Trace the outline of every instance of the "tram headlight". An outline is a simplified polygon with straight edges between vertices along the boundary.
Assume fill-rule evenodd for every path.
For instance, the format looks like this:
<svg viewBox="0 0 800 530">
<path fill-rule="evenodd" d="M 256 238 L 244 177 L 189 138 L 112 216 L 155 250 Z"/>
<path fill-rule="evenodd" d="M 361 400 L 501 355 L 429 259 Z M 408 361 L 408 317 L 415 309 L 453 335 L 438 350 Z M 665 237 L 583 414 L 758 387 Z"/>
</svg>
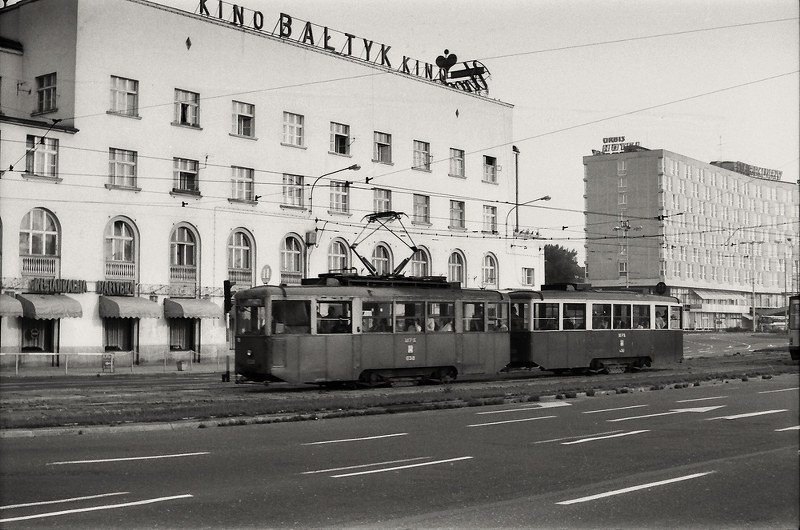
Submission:
<svg viewBox="0 0 800 530">
<path fill-rule="evenodd" d="M 251 350 L 247 350 L 246 353 L 247 356 L 250 357 L 252 356 L 252 352 Z"/>
</svg>

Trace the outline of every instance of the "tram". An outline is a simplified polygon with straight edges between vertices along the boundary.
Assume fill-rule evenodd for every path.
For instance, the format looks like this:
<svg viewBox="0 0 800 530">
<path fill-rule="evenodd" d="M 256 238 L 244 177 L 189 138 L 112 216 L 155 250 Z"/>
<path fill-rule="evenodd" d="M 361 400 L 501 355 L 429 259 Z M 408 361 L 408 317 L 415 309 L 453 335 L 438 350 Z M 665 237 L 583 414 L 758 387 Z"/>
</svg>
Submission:
<svg viewBox="0 0 800 530">
<path fill-rule="evenodd" d="M 235 370 L 239 380 L 301 384 L 327 384 L 352 381 L 371 386 L 399 380 L 445 382 L 461 378 L 496 378 L 519 370 L 542 369 L 554 371 L 579 370 L 612 371 L 678 361 L 682 356 L 681 306 L 674 298 L 626 293 L 575 291 L 521 291 L 507 292 L 463 288 L 440 277 L 407 278 L 327 274 L 295 286 L 261 286 L 237 292 L 234 297 Z"/>
<path fill-rule="evenodd" d="M 800 294 L 796 294 L 789 297 L 789 321 L 788 325 L 789 331 L 789 348 L 791 359 L 796 360 L 800 360 Z"/>
</svg>

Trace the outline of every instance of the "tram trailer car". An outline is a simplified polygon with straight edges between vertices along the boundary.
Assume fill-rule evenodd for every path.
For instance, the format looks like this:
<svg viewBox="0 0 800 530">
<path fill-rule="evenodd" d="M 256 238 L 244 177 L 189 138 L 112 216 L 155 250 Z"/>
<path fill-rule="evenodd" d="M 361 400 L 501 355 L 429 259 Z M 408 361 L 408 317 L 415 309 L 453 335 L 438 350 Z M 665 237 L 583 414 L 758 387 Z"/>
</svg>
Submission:
<svg viewBox="0 0 800 530">
<path fill-rule="evenodd" d="M 677 298 L 624 291 L 572 290 L 545 290 L 541 291 L 514 291 L 509 294 L 511 306 L 510 367 L 535 367 L 556 372 L 589 370 L 616 373 L 658 364 L 680 362 L 683 355 L 682 307 Z"/>
<path fill-rule="evenodd" d="M 800 360 L 800 295 L 792 295 L 789 299 L 789 348 L 791 359 L 796 360 Z"/>
<path fill-rule="evenodd" d="M 457 377 L 494 376 L 507 366 L 509 358 L 508 296 L 497 291 L 460 288 L 459 284 L 446 282 L 443 278 L 406 279 L 400 278 L 381 280 L 377 278 L 324 275 L 317 279 L 305 279 L 300 286 L 261 286 L 237 292 L 234 297 L 235 372 L 241 377 L 249 381 L 323 384 L 357 381 L 371 386 L 397 379 L 449 381 Z"/>
</svg>

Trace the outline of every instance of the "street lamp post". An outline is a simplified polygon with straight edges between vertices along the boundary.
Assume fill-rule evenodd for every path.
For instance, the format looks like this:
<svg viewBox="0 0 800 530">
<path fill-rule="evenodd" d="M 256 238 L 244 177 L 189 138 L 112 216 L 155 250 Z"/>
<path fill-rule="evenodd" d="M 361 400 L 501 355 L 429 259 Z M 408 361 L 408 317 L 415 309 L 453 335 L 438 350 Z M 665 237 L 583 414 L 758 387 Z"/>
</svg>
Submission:
<svg viewBox="0 0 800 530">
<path fill-rule="evenodd" d="M 309 196 L 309 213 L 313 215 L 313 195 L 314 189 L 319 180 L 324 177 L 340 172 L 350 170 L 357 171 L 361 169 L 361 166 L 357 164 L 353 164 L 353 165 L 323 174 L 316 178 L 312 184 Z"/>
<path fill-rule="evenodd" d="M 630 262 L 628 236 L 628 232 L 631 230 L 641 230 L 642 226 L 631 227 L 630 220 L 626 219 L 621 221 L 620 225 L 613 227 L 613 230 L 618 231 L 622 231 L 624 240 L 625 256 L 626 269 L 625 272 L 625 287 L 629 288 L 630 270 Z"/>
<path fill-rule="evenodd" d="M 505 237 L 507 238 L 508 219 L 509 219 L 511 213 L 516 210 L 521 206 L 523 206 L 539 201 L 547 201 L 551 200 L 551 196 L 548 195 L 519 204 L 517 203 L 508 211 L 505 223 Z M 514 230 L 515 235 L 519 231 L 518 216 L 517 217 L 517 223 Z"/>
</svg>

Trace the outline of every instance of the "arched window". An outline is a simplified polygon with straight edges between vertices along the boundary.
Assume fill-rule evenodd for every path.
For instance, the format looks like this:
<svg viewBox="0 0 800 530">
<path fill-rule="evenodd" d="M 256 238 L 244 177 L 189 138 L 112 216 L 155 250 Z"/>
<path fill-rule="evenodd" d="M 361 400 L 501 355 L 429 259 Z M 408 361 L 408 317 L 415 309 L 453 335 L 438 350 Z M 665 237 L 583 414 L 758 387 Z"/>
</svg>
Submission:
<svg viewBox="0 0 800 530">
<path fill-rule="evenodd" d="M 197 279 L 197 259 L 198 255 L 197 242 L 197 237 L 191 228 L 181 225 L 173 230 L 170 239 L 170 280 L 180 282 L 195 282 Z"/>
<path fill-rule="evenodd" d="M 242 229 L 236 229 L 230 235 L 228 241 L 228 279 L 240 285 L 251 286 L 253 279 L 253 269 L 252 265 L 253 249 L 252 238 Z"/>
<path fill-rule="evenodd" d="M 491 254 L 486 254 L 483 259 L 482 272 L 482 283 L 485 285 L 497 286 L 497 259 Z"/>
<path fill-rule="evenodd" d="M 53 214 L 43 208 L 34 208 L 25 215 L 20 225 L 19 242 L 19 251 L 22 264 L 22 274 L 56 277 L 59 271 L 60 243 L 60 233 L 57 221 Z"/>
<path fill-rule="evenodd" d="M 335 239 L 330 244 L 328 252 L 328 272 L 341 272 L 347 270 L 349 267 L 349 248 L 343 240 Z"/>
<path fill-rule="evenodd" d="M 388 247 L 384 243 L 380 243 L 375 246 L 372 255 L 372 264 L 375 268 L 378 275 L 386 275 L 392 272 L 393 268 L 392 263 L 392 256 Z"/>
<path fill-rule="evenodd" d="M 106 228 L 104 245 L 105 265 L 105 278 L 112 280 L 136 280 L 136 263 L 137 241 L 135 228 L 130 220 L 122 218 L 118 218 L 111 221 Z"/>
<path fill-rule="evenodd" d="M 430 273 L 430 257 L 425 249 L 418 249 L 413 255 L 411 261 L 411 276 L 428 276 Z"/>
<path fill-rule="evenodd" d="M 304 263 L 303 254 L 303 244 L 297 235 L 288 235 L 283 240 L 281 247 L 281 276 L 280 283 L 286 285 L 299 285 L 303 276 L 303 267 Z"/>
<path fill-rule="evenodd" d="M 455 282 L 459 282 L 463 283 L 465 279 L 465 259 L 463 255 L 460 251 L 454 251 L 450 256 L 448 260 L 448 281 Z"/>
</svg>

